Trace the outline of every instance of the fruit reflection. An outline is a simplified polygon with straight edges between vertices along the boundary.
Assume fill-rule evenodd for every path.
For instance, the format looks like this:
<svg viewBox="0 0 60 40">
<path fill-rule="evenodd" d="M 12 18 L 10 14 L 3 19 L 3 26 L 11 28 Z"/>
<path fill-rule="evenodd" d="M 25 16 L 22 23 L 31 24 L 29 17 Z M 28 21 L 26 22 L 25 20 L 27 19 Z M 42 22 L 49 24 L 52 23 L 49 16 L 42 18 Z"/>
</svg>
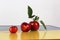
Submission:
<svg viewBox="0 0 60 40">
<path fill-rule="evenodd" d="M 30 39 L 36 40 L 34 39 L 38 40 L 39 38 L 39 32 L 37 31 L 31 31 L 30 34 Z"/>
<path fill-rule="evenodd" d="M 10 40 L 17 40 L 17 34 L 15 33 L 11 33 L 9 36 Z"/>
<path fill-rule="evenodd" d="M 22 32 L 21 35 L 21 40 L 27 40 L 28 39 L 29 40 L 29 36 L 30 36 L 29 32 Z"/>
<path fill-rule="evenodd" d="M 39 32 L 37 31 L 33 31 L 29 32 L 22 32 L 21 35 L 21 40 L 36 40 L 34 39 L 38 40 L 39 38 Z"/>
</svg>

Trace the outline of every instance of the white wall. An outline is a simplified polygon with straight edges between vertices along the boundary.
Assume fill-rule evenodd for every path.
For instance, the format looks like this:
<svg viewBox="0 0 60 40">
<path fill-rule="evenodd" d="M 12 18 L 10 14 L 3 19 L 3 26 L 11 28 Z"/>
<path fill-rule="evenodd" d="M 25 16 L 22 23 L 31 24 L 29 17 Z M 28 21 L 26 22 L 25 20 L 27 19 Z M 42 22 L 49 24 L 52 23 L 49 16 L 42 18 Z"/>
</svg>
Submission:
<svg viewBox="0 0 60 40">
<path fill-rule="evenodd" d="M 27 22 L 31 20 L 27 18 L 27 5 L 30 5 L 32 8 L 34 12 L 33 14 L 38 15 L 40 18 L 41 19 L 48 25 L 52 25 L 55 26 L 60 27 L 60 0 L 0 0 L 0 25 L 14 25 L 18 24 L 16 25 L 20 24 L 19 25 L 23 22 L 25 22 L 23 21 Z"/>
</svg>

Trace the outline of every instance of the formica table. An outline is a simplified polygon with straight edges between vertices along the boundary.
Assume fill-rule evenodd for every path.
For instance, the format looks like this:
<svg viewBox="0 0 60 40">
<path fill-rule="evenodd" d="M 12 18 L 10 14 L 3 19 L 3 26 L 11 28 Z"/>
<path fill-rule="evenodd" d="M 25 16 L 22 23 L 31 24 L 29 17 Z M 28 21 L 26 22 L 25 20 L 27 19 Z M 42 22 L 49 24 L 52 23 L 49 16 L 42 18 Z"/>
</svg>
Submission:
<svg viewBox="0 0 60 40">
<path fill-rule="evenodd" d="M 46 25 L 47 29 L 46 31 L 43 26 L 40 26 L 39 30 L 37 31 L 35 31 L 23 32 L 20 30 L 20 27 L 18 24 L 17 26 L 19 29 L 19 31 L 16 33 L 10 33 L 9 30 L 10 25 L 0 25 L 0 40 L 38 40 L 42 39 L 40 40 L 47 39 L 60 39 L 60 28 L 58 27 L 53 26 L 49 25 Z"/>
</svg>

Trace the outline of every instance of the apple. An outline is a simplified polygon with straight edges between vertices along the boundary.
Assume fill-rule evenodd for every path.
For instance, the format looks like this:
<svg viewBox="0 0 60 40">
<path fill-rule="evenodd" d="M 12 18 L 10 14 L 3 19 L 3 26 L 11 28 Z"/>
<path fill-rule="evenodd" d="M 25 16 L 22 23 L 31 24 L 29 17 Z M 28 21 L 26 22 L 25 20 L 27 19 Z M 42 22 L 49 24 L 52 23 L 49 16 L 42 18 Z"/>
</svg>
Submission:
<svg viewBox="0 0 60 40">
<path fill-rule="evenodd" d="M 36 21 L 32 21 L 29 23 L 31 26 L 31 30 L 34 31 L 38 30 L 39 28 L 39 23 Z"/>
<path fill-rule="evenodd" d="M 21 25 L 21 29 L 23 32 L 27 32 L 31 29 L 30 24 L 29 24 L 25 22 L 24 21 Z"/>
<path fill-rule="evenodd" d="M 17 26 L 11 26 L 9 29 L 10 33 L 16 33 L 18 30 Z"/>
</svg>

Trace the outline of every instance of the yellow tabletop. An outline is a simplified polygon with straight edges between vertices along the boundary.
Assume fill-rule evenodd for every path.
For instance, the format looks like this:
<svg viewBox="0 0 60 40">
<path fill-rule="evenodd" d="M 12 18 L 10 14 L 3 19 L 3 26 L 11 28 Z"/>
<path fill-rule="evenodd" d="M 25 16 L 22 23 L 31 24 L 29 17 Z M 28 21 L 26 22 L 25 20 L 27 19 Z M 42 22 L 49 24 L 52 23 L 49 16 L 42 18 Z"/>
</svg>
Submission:
<svg viewBox="0 0 60 40">
<path fill-rule="evenodd" d="M 13 34 L 7 31 L 0 31 L 0 39 L 3 40 L 33 40 L 37 39 L 35 40 L 44 39 L 60 39 L 60 30 L 52 30 L 48 31 L 36 31 L 24 32 L 18 32 L 15 34 Z"/>
</svg>

